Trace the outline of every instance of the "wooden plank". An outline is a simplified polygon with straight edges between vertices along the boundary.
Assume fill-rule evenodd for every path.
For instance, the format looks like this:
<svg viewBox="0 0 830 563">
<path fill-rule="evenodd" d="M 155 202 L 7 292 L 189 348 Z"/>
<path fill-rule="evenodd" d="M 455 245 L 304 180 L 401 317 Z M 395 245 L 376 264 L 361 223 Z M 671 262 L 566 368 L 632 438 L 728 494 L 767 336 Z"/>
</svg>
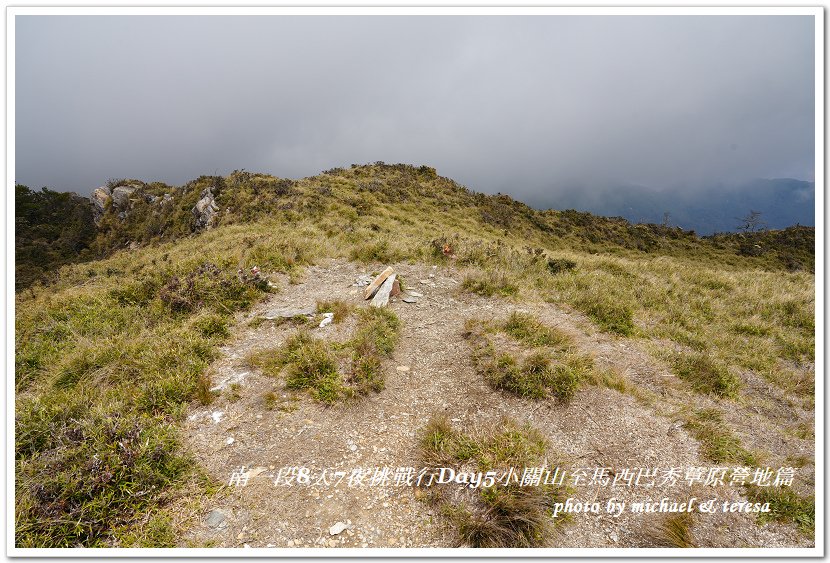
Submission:
<svg viewBox="0 0 830 563">
<path fill-rule="evenodd" d="M 364 299 L 370 299 L 378 290 L 378 289 L 385 281 L 394 271 L 392 267 L 388 267 L 379 275 L 378 275 L 364 291 Z"/>
</svg>

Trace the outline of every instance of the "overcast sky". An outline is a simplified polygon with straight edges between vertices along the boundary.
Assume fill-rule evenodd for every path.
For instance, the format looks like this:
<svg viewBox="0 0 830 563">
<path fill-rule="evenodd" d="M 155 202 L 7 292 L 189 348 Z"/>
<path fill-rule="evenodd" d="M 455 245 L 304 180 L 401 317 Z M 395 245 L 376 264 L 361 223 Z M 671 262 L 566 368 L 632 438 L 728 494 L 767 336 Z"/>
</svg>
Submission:
<svg viewBox="0 0 830 563">
<path fill-rule="evenodd" d="M 591 189 L 622 183 L 686 191 L 712 183 L 783 177 L 814 180 L 814 33 L 812 16 L 538 16 L 528 17 L 200 16 L 20 16 L 16 18 L 16 181 L 31 186 L 88 193 L 109 178 L 128 177 L 179 184 L 203 174 L 225 174 L 240 168 L 294 178 L 313 175 L 332 167 L 380 160 L 433 165 L 440 173 L 481 192 L 505 192 L 531 199 L 576 185 Z"/>
</svg>

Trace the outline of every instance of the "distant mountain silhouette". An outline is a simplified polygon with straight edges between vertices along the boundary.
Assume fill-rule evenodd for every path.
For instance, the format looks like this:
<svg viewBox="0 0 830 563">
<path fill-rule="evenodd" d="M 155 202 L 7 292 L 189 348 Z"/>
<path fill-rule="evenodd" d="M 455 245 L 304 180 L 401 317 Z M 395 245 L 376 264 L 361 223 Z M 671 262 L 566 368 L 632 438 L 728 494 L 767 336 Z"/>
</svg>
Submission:
<svg viewBox="0 0 830 563">
<path fill-rule="evenodd" d="M 815 183 L 792 179 L 758 179 L 736 186 L 713 186 L 704 189 L 660 191 L 637 185 L 622 185 L 601 193 L 588 189 L 573 189 L 548 200 L 543 197 L 534 198 L 529 203 L 538 208 L 571 209 L 590 212 L 598 215 L 622 217 L 634 223 L 662 223 L 667 212 L 669 225 L 695 231 L 699 234 L 706 235 L 718 232 L 734 232 L 740 224 L 739 218 L 744 217 L 752 210 L 761 212 L 761 218 L 769 229 L 781 229 L 794 225 L 814 226 L 815 194 Z"/>
</svg>

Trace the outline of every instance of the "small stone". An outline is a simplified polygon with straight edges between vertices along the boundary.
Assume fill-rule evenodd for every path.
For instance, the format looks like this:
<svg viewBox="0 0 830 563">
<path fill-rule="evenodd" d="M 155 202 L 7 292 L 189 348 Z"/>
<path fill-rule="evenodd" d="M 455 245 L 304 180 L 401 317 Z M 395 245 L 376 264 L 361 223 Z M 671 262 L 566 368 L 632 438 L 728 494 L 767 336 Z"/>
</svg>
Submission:
<svg viewBox="0 0 830 563">
<path fill-rule="evenodd" d="M 418 298 L 423 297 L 423 294 L 420 293 L 415 291 L 409 290 L 406 292 L 413 297 Z"/>
<path fill-rule="evenodd" d="M 400 284 L 399 280 L 396 279 L 393 284 L 392 287 L 390 294 L 390 297 L 394 297 L 399 295 L 401 292 Z"/>
<path fill-rule="evenodd" d="M 213 509 L 208 515 L 205 520 L 206 525 L 212 528 L 225 527 L 222 525 L 226 525 L 226 516 L 222 510 L 218 509 Z"/>
<path fill-rule="evenodd" d="M 615 543 L 616 543 L 619 541 L 619 537 L 617 533 L 615 532 L 611 532 L 609 536 L 611 540 Z"/>
<path fill-rule="evenodd" d="M 430 280 L 426 280 L 422 279 L 423 280 L 419 280 L 419 283 L 427 285 L 431 283 L 431 281 Z"/>
<path fill-rule="evenodd" d="M 233 437 L 228 437 L 226 441 L 226 444 L 229 445 L 233 444 L 235 440 Z"/>
<path fill-rule="evenodd" d="M 349 446 L 349 450 L 353 452 L 357 450 L 357 445 L 353 444 L 350 444 Z"/>
<path fill-rule="evenodd" d="M 238 541 L 239 540 L 242 540 L 244 538 L 245 534 L 244 532 L 240 532 L 237 536 Z"/>
<path fill-rule="evenodd" d="M 323 328 L 328 325 L 332 323 L 333 319 L 333 313 L 324 313 L 324 319 L 320 322 L 319 327 L 319 328 Z"/>
<path fill-rule="evenodd" d="M 389 538 L 388 543 L 390 545 L 395 545 L 397 541 L 395 538 Z"/>
<path fill-rule="evenodd" d="M 337 535 L 344 531 L 348 527 L 346 523 L 342 522 L 338 522 L 329 528 L 329 532 L 331 536 Z"/>
<path fill-rule="evenodd" d="M 337 541 L 333 539 L 330 539 L 328 543 L 328 546 L 331 547 L 336 547 L 337 545 Z"/>
<path fill-rule="evenodd" d="M 405 365 L 401 365 L 396 367 L 396 370 L 402 372 L 408 372 L 410 369 L 410 367 Z"/>
<path fill-rule="evenodd" d="M 417 303 L 418 299 L 411 295 L 405 294 L 401 295 L 401 300 L 406 303 Z"/>
</svg>

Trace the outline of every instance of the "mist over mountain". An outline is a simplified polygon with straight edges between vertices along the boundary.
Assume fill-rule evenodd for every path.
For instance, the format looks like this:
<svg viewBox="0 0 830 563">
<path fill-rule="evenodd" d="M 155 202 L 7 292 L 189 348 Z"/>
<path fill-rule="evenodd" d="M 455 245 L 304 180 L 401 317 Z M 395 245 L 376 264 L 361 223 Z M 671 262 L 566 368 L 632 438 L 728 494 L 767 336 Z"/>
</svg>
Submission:
<svg viewBox="0 0 830 563">
<path fill-rule="evenodd" d="M 795 225 L 814 226 L 815 200 L 815 182 L 785 178 L 777 179 L 758 179 L 732 186 L 718 184 L 691 190 L 671 188 L 662 191 L 639 185 L 622 185 L 599 188 L 575 184 L 557 190 L 557 195 L 540 195 L 528 198 L 527 203 L 537 208 L 574 209 L 605 216 L 620 216 L 634 223 L 663 223 L 667 218 L 669 226 L 676 226 L 705 235 L 721 232 L 735 232 L 740 224 L 740 218 L 749 214 L 750 210 L 759 211 L 766 228 L 781 229 Z"/>
</svg>

